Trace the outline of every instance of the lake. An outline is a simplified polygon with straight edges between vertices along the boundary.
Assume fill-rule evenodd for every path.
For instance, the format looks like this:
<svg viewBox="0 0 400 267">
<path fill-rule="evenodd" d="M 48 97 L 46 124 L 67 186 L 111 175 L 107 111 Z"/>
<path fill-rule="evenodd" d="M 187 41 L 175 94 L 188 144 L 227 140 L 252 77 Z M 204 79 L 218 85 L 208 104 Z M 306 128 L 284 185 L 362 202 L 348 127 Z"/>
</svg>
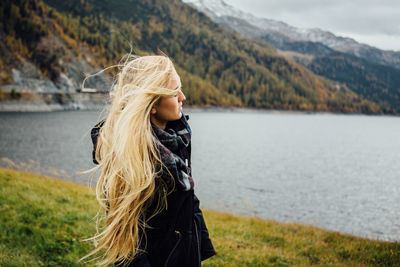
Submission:
<svg viewBox="0 0 400 267">
<path fill-rule="evenodd" d="M 284 222 L 294 222 L 312 225 L 327 229 L 380 240 L 400 241 L 400 117 L 384 116 L 288 113 L 246 110 L 215 110 L 183 109 L 190 117 L 189 122 L 193 131 L 192 148 L 193 177 L 195 181 L 195 191 L 201 202 L 201 207 L 235 214 L 248 215 Z M 90 138 L 90 129 L 101 117 L 98 111 L 63 111 L 47 113 L 0 113 L 0 166 L 17 168 L 46 174 L 82 184 L 89 184 L 88 175 L 76 175 L 76 171 L 94 167 L 91 156 L 92 146 Z"/>
</svg>

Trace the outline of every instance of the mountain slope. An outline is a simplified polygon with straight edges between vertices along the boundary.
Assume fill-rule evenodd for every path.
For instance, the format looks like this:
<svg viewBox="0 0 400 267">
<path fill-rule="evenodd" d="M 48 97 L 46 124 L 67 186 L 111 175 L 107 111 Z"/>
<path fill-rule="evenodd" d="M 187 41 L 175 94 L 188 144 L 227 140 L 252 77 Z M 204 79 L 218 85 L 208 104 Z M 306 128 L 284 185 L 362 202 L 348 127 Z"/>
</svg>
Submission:
<svg viewBox="0 0 400 267">
<path fill-rule="evenodd" d="M 215 21 L 226 26 L 239 31 L 240 33 L 256 37 L 271 36 L 266 39 L 276 46 L 277 43 L 300 42 L 309 42 L 320 43 L 327 47 L 340 52 L 344 52 L 367 60 L 373 63 L 389 66 L 400 69 L 400 51 L 391 51 L 381 50 L 365 44 L 359 43 L 351 38 L 337 36 L 330 32 L 322 30 L 318 28 L 303 29 L 294 27 L 283 22 L 265 18 L 260 18 L 256 17 L 251 14 L 241 11 L 227 4 L 222 0 L 185 0 L 184 2 L 191 4 L 206 14 Z M 250 26 L 254 28 L 244 31 L 240 28 L 246 28 Z"/>
<path fill-rule="evenodd" d="M 367 99 L 375 100 L 385 112 L 390 112 L 391 110 L 397 113 L 400 113 L 400 71 L 394 68 L 371 63 L 357 57 L 345 55 L 342 53 L 338 53 L 316 58 L 307 66 L 314 72 L 334 80 L 338 80 L 344 82 L 358 94 L 363 96 Z"/>
<path fill-rule="evenodd" d="M 283 109 L 322 110 L 375 113 L 381 111 L 377 105 L 361 98 L 344 86 L 338 86 L 334 83 L 313 74 L 298 64 L 279 55 L 272 46 L 261 40 L 256 42 L 224 29 L 190 6 L 177 1 L 146 0 L 142 1 L 130 0 L 113 1 L 99 0 L 45 1 L 45 4 L 36 0 L 25 1 L 21 0 L 12 1 L 4 0 L 1 5 L 3 21 L 1 35 L 13 41 L 2 45 L 1 51 L 4 64 L 3 73 L 9 74 L 6 69 L 18 68 L 12 60 L 21 57 L 39 68 L 44 76 L 57 83 L 63 75 L 69 77 L 64 63 L 69 61 L 84 62 L 94 68 L 102 68 L 117 63 L 120 57 L 130 51 L 129 44 L 134 44 L 134 52 L 138 54 L 157 53 L 159 48 L 173 58 L 182 77 L 183 87 L 190 104 L 233 106 L 242 106 Z M 23 25 L 31 25 L 28 32 L 33 32 L 32 36 L 23 35 L 27 28 Z M 79 79 L 74 82 L 79 85 Z M 11 42 L 19 44 L 14 46 Z"/>
<path fill-rule="evenodd" d="M 220 25 L 238 32 L 245 36 L 262 39 L 278 48 L 280 53 L 305 66 L 317 74 L 347 85 L 353 91 L 365 98 L 378 103 L 387 113 L 400 113 L 400 52 L 384 51 L 359 43 L 349 38 L 338 37 L 331 33 L 317 29 L 300 29 L 275 20 L 257 18 L 249 14 L 236 9 L 222 1 L 196 0 L 188 0 L 187 2 L 204 12 Z"/>
</svg>

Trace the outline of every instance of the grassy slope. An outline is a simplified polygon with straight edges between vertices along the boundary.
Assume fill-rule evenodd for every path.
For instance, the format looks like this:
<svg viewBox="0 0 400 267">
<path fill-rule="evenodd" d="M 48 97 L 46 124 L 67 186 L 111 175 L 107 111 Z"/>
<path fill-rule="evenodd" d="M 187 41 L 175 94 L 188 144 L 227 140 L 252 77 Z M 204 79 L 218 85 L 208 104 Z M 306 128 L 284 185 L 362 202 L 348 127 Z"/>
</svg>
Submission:
<svg viewBox="0 0 400 267">
<path fill-rule="evenodd" d="M 90 250 L 90 244 L 78 241 L 91 235 L 95 232 L 93 217 L 98 209 L 92 190 L 84 186 L 23 172 L 0 169 L 0 266 L 79 266 L 76 260 Z M 204 215 L 218 255 L 203 262 L 203 266 L 307 266 L 311 265 L 324 266 L 400 266 L 400 243 L 395 243 L 374 241 L 341 234 L 312 227 L 295 224 L 286 224 L 247 217 L 241 217 L 212 211 L 204 210 Z"/>
</svg>

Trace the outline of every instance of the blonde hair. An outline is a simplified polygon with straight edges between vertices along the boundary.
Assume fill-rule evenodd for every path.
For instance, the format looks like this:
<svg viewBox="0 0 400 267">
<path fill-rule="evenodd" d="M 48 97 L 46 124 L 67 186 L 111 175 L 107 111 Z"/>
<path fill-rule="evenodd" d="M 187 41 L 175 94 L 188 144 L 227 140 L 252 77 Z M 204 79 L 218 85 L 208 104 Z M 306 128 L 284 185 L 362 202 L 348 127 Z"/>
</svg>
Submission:
<svg viewBox="0 0 400 267">
<path fill-rule="evenodd" d="M 101 266 L 116 262 L 129 263 L 141 250 L 138 245 L 142 242 L 140 232 L 145 234 L 146 222 L 160 212 L 166 204 L 166 197 L 168 193 L 163 186 L 162 194 L 155 194 L 160 189 L 156 187 L 156 179 L 160 180 L 161 166 L 165 166 L 160 159 L 153 134 L 150 119 L 150 112 L 154 104 L 158 102 L 161 96 L 173 96 L 177 90 L 168 88 L 168 84 L 175 69 L 171 60 L 166 55 L 137 57 L 127 60 L 119 74 L 110 94 L 111 102 L 104 124 L 100 129 L 95 156 L 101 170 L 96 189 L 96 196 L 102 209 L 106 210 L 105 225 L 101 233 L 97 224 L 97 235 L 86 240 L 94 240 L 95 249 L 80 260 L 102 252 L 102 260 L 95 265 Z M 157 200 L 157 205 L 153 215 L 146 219 L 145 212 L 151 202 Z M 158 199 L 153 198 L 157 195 Z"/>
</svg>

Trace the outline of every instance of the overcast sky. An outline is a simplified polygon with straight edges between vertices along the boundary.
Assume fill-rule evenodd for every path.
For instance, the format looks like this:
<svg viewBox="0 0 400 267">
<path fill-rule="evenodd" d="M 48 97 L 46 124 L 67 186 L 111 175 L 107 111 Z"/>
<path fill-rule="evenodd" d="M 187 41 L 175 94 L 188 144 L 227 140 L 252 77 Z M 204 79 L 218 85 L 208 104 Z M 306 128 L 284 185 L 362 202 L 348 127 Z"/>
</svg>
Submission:
<svg viewBox="0 0 400 267">
<path fill-rule="evenodd" d="M 400 0 L 293 0 L 223 0 L 227 3 L 241 10 L 252 14 L 258 17 L 268 18 L 278 20 L 299 28 L 313 28 L 315 27 L 330 31 L 336 35 L 350 37 L 361 43 L 365 43 L 382 49 L 400 51 Z"/>
</svg>

